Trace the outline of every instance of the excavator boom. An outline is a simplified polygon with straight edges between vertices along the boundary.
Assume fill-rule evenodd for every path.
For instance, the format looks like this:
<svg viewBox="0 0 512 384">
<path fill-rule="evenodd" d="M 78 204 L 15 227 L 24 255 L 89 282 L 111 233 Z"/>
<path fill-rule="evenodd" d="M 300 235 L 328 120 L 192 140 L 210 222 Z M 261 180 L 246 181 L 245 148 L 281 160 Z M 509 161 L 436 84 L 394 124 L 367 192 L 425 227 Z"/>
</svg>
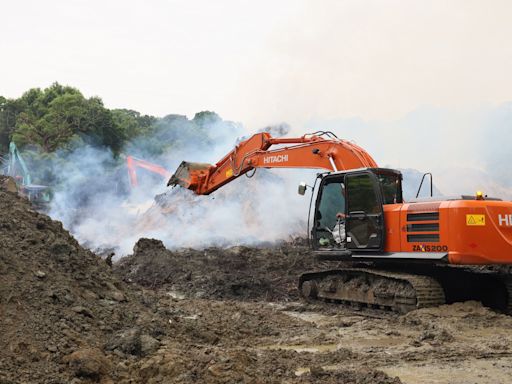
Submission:
<svg viewBox="0 0 512 384">
<path fill-rule="evenodd" d="M 168 185 L 179 185 L 193 191 L 197 194 L 204 195 L 209 194 L 238 177 L 256 168 L 310 168 L 331 170 L 335 171 L 362 168 L 374 168 L 378 165 L 365 150 L 351 142 L 339 139 L 333 134 L 329 132 L 320 132 L 295 138 L 274 138 L 269 133 L 264 132 L 253 135 L 248 139 L 239 143 L 235 148 L 214 165 L 201 163 L 182 162 L 173 176 L 169 180 Z"/>
</svg>

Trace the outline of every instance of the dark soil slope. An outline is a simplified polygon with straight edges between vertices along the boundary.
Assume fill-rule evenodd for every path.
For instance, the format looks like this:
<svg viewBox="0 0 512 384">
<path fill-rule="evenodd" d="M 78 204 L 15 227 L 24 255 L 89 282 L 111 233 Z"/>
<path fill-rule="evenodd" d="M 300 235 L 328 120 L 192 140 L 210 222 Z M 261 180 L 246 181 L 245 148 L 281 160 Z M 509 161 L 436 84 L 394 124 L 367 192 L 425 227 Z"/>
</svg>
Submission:
<svg viewBox="0 0 512 384">
<path fill-rule="evenodd" d="M 116 271 L 125 281 L 137 283 L 149 288 L 164 287 L 178 292 L 188 297 L 195 297 L 219 299 L 258 300 L 274 301 L 279 300 L 298 300 L 297 282 L 299 275 L 315 267 L 315 262 L 308 248 L 303 245 L 286 244 L 276 248 L 262 248 L 234 247 L 226 249 L 210 248 L 204 250 L 184 249 L 176 251 L 167 250 L 161 241 L 152 239 L 140 239 L 134 248 L 134 254 L 124 258 L 115 267 Z"/>
<path fill-rule="evenodd" d="M 134 255 L 128 258 L 117 267 L 117 272 L 132 284 L 125 284 L 102 259 L 81 247 L 61 224 L 31 209 L 28 202 L 2 187 L 6 184 L 0 179 L 0 384 L 21 383 L 132 383 L 279 383 L 283 382 L 396 383 L 400 381 L 361 365 L 359 355 L 342 349 L 320 354 L 268 349 L 265 345 L 277 343 L 283 337 L 295 337 L 300 329 L 317 332 L 316 327 L 285 313 L 275 305 L 252 301 L 259 299 L 296 299 L 295 286 L 296 276 L 310 265 L 306 249 L 293 247 L 264 250 L 242 248 L 173 252 L 165 250 L 159 241 L 143 239 L 138 242 Z M 347 371 L 324 372 L 314 367 L 343 362 L 348 359 L 359 365 Z M 169 292 L 169 288 L 185 293 L 191 298 L 177 298 Z M 296 370 L 302 367 L 313 367 L 310 372 L 297 377 Z M 152 287 L 163 288 L 148 290 L 133 281 Z"/>
<path fill-rule="evenodd" d="M 113 275 L 105 262 L 91 252 L 81 248 L 74 238 L 57 222 L 31 209 L 27 201 L 0 187 L 0 383 L 61 383 L 68 382 L 75 374 L 97 380 L 108 378 L 110 374 L 108 359 L 104 355 L 104 347 L 117 331 L 132 326 L 141 313 L 141 306 L 134 302 L 133 297 Z"/>
</svg>

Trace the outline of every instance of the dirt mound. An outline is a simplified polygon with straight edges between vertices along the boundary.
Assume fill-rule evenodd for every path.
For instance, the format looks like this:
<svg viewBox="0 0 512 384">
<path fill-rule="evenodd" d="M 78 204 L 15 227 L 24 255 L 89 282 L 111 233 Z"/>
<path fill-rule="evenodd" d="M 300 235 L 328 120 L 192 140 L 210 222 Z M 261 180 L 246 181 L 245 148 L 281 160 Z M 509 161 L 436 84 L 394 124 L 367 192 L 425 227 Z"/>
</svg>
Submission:
<svg viewBox="0 0 512 384">
<path fill-rule="evenodd" d="M 168 251 L 158 240 L 140 239 L 133 254 L 112 267 L 99 257 L 81 247 L 60 224 L 32 210 L 25 200 L 6 190 L 4 180 L 0 178 L 0 383 L 70 383 L 74 384 L 111 383 L 127 384 L 142 383 L 315 383 L 388 384 L 404 382 L 427 382 L 452 383 L 455 376 L 461 382 L 495 383 L 508 381 L 512 373 L 511 337 L 512 318 L 491 311 L 474 301 L 417 310 L 402 316 L 374 311 L 360 311 L 335 305 L 285 301 L 297 299 L 296 280 L 300 273 L 318 267 L 305 245 L 292 244 L 266 249 L 245 248 Z"/>
<path fill-rule="evenodd" d="M 169 349 L 163 350 L 156 354 L 149 360 L 140 363 L 136 372 L 136 377 L 143 382 L 154 384 L 159 383 L 189 383 L 193 382 L 208 383 L 326 383 L 353 384 L 401 384 L 400 378 L 392 378 L 383 372 L 366 368 L 330 371 L 316 365 L 306 368 L 304 373 L 296 372 L 294 368 L 301 364 L 311 364 L 315 359 L 321 362 L 321 359 L 291 351 L 274 351 L 263 354 L 240 348 L 225 352 L 214 349 L 205 349 L 193 347 L 186 352 Z"/>
<path fill-rule="evenodd" d="M 311 370 L 310 374 L 305 376 L 300 382 L 303 383 L 313 383 L 320 382 L 324 383 L 343 384 L 400 384 L 403 382 L 397 377 L 392 378 L 383 372 L 382 371 L 366 369 L 358 370 L 343 370 L 335 372 L 329 372 L 322 369 Z"/>
<path fill-rule="evenodd" d="M 354 354 L 338 350 L 327 355 L 301 354 L 294 351 L 266 349 L 266 345 L 291 335 L 304 326 L 303 321 L 291 318 L 275 305 L 225 300 L 229 298 L 244 299 L 296 299 L 295 280 L 298 272 L 308 268 L 310 260 L 306 248 L 283 247 L 271 250 L 259 250 L 240 247 L 227 250 L 213 249 L 202 251 L 185 250 L 178 252 L 167 251 L 159 241 L 143 239 L 137 245 L 134 255 L 116 266 L 124 279 L 139 282 L 147 286 L 162 286 L 162 290 L 146 290 L 135 284 L 127 285 L 113 273 L 110 266 L 98 256 L 80 246 L 61 224 L 33 210 L 26 200 L 0 187 L 0 383 L 123 383 L 206 382 L 210 383 L 253 382 L 271 383 L 282 382 L 374 382 L 363 378 L 384 378 L 385 383 L 394 382 L 382 373 L 357 369 L 352 371 L 321 372 L 320 366 L 356 358 Z M 220 297 L 224 300 L 190 298 L 182 299 L 177 293 L 169 294 L 171 288 L 195 296 Z M 300 377 L 295 373 L 302 366 L 311 368 Z"/>
<path fill-rule="evenodd" d="M 109 378 L 112 373 L 105 362 L 112 359 L 104 356 L 104 345 L 116 332 L 133 326 L 137 319 L 147 315 L 133 294 L 127 290 L 122 282 L 115 277 L 105 262 L 89 251 L 83 249 L 69 233 L 62 228 L 62 224 L 32 210 L 27 201 L 16 194 L 0 187 L 0 359 L 0 383 L 19 382 L 61 383 L 68 382 L 75 375 L 99 379 Z M 142 324 L 143 333 L 151 334 L 158 327 Z M 0 185 L 6 184 L 1 180 Z"/>
<path fill-rule="evenodd" d="M 152 288 L 162 287 L 189 297 L 276 301 L 277 300 L 298 300 L 297 279 L 300 274 L 315 267 L 315 261 L 308 248 L 303 245 L 286 244 L 279 247 L 265 248 L 232 247 L 227 249 L 213 248 L 202 250 L 185 249 L 176 251 L 167 250 L 161 241 L 152 239 L 140 239 L 135 246 L 133 255 L 123 258 L 115 267 L 116 273 L 126 281 L 133 282 Z"/>
</svg>

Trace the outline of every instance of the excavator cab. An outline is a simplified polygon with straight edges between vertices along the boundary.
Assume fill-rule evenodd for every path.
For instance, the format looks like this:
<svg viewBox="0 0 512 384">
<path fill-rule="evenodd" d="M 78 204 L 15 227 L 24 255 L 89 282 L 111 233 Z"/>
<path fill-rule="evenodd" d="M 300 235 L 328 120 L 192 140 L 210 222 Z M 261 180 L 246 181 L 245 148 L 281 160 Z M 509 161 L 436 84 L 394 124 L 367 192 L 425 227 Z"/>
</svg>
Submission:
<svg viewBox="0 0 512 384">
<path fill-rule="evenodd" d="M 353 252 L 383 252 L 385 230 L 383 204 L 402 203 L 401 173 L 392 169 L 375 169 L 365 169 L 347 172 L 336 172 L 322 175 L 315 206 L 314 223 L 312 230 L 313 245 L 315 249 L 325 251 L 331 250 L 349 254 Z"/>
</svg>

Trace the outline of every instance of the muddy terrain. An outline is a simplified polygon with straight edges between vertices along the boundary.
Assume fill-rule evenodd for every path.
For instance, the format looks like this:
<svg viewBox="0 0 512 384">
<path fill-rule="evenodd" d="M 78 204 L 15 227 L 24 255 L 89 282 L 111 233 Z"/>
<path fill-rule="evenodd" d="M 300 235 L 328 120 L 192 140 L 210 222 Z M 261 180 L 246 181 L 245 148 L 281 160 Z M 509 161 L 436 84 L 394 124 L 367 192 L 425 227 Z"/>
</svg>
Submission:
<svg viewBox="0 0 512 384">
<path fill-rule="evenodd" d="M 474 301 L 414 311 L 406 315 L 370 310 L 361 311 L 332 304 L 313 305 L 300 301 L 295 288 L 296 276 L 306 270 L 318 268 L 302 243 L 259 249 L 242 247 L 168 251 L 159 240 L 141 239 L 135 246 L 134 253 L 114 265 L 80 246 L 60 224 L 31 209 L 27 202 L 3 188 L 4 180 L 0 180 L 0 365 L 0 383 L 407 383 L 508 383 L 512 374 L 512 318 L 489 310 Z"/>
</svg>

